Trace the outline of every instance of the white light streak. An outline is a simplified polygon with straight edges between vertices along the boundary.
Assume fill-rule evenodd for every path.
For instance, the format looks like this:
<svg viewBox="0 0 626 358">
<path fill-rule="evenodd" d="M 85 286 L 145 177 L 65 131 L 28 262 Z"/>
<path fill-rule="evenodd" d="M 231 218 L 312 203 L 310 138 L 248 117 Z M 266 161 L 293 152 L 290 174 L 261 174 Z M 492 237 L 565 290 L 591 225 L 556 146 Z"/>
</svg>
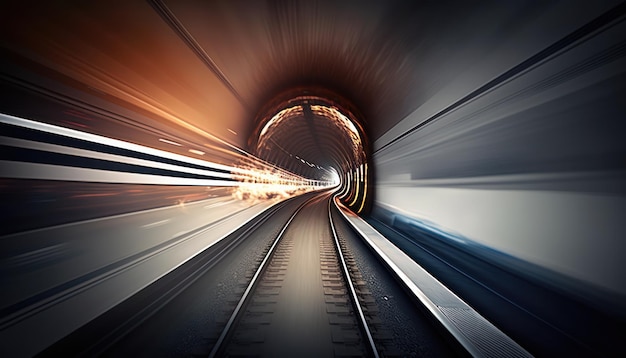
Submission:
<svg viewBox="0 0 626 358">
<path fill-rule="evenodd" d="M 181 147 L 182 145 L 176 142 L 169 140 L 161 138 L 160 137 L 159 141 L 169 144 Z"/>
<path fill-rule="evenodd" d="M 109 183 L 144 184 L 167 185 L 210 186 L 236 186 L 242 183 L 235 181 L 202 179 L 175 177 L 146 174 L 121 172 L 96 169 L 71 167 L 47 164 L 31 163 L 8 161 L 0 161 L 0 177 L 19 179 L 31 179 L 54 180 Z"/>
<path fill-rule="evenodd" d="M 103 169 L 81 168 L 69 166 L 11 161 L 0 161 L 0 177 L 23 179 L 35 179 L 113 183 L 175 185 L 220 186 L 245 186 L 249 189 L 263 186 L 263 191 L 290 191 L 318 187 L 320 184 L 286 171 L 280 170 L 254 157 L 248 158 L 250 164 L 243 167 L 230 166 L 211 162 L 94 134 L 3 114 L 0 114 L 0 123 L 12 125 L 117 148 L 174 160 L 182 163 L 203 166 L 206 170 L 142 159 L 47 143 L 7 137 L 0 137 L 0 142 L 6 145 L 97 159 L 146 167 L 168 170 L 186 174 L 195 174 L 234 180 L 218 180 L 124 172 Z M 160 141 L 170 144 L 180 146 L 180 144 L 161 138 Z M 206 153 L 193 149 L 189 149 L 190 153 L 201 155 Z M 229 173 L 211 171 L 211 169 L 218 169 Z"/>
<path fill-rule="evenodd" d="M 303 110 L 301 106 L 295 106 L 293 107 L 287 108 L 281 111 L 275 115 L 267 122 L 263 128 L 260 133 L 259 138 L 263 137 L 269 129 L 270 127 L 278 125 L 283 119 L 283 118 L 292 113 L 297 113 L 302 114 Z"/>
<path fill-rule="evenodd" d="M 229 173 L 218 172 L 186 167 L 164 163 L 111 154 L 69 147 L 46 143 L 37 142 L 26 140 L 0 136 L 0 144 L 16 147 L 32 149 L 43 151 L 59 153 L 82 157 L 105 160 L 113 162 L 129 164 L 174 171 L 184 172 L 184 173 L 204 175 L 229 179 L 232 179 L 232 175 Z"/>
<path fill-rule="evenodd" d="M 237 171 L 238 169 L 224 165 L 210 162 L 169 152 L 102 136 L 83 132 L 72 129 L 34 121 L 4 114 L 0 114 L 0 122 L 3 123 L 59 135 L 66 137 L 78 139 L 94 143 L 101 144 L 142 153 L 161 157 L 194 164 L 216 169 L 220 169 L 230 171 Z"/>
<path fill-rule="evenodd" d="M 193 149 L 189 149 L 189 152 L 195 154 L 199 155 L 203 155 L 206 153 L 204 152 L 199 150 Z"/>
</svg>

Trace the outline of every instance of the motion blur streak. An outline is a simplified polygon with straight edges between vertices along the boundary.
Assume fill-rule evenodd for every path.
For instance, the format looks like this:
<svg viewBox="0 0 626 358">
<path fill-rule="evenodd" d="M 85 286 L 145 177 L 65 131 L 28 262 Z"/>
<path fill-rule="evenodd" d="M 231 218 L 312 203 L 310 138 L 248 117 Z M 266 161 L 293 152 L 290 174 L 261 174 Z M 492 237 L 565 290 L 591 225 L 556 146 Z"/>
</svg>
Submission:
<svg viewBox="0 0 626 358">
<path fill-rule="evenodd" d="M 0 114 L 0 123 L 4 123 L 69 137 L 95 143 L 105 144 L 109 146 L 127 149 L 138 152 L 195 164 L 210 168 L 233 171 L 239 173 L 250 173 L 241 169 L 229 167 L 218 164 L 183 156 L 168 152 L 114 139 L 70 129 L 8 115 Z M 164 141 L 162 138 L 160 141 Z"/>
<path fill-rule="evenodd" d="M 157 168 L 186 175 L 190 174 L 207 178 L 215 177 L 226 179 L 220 180 L 165 176 L 121 172 L 88 168 L 66 167 L 42 163 L 23 163 L 11 161 L 3 161 L 0 171 L 0 176 L 8 178 L 55 180 L 64 180 L 96 182 L 174 185 L 227 186 L 236 186 L 245 181 L 247 187 L 262 183 L 263 188 L 256 191 L 275 191 L 296 190 L 301 186 L 312 186 L 319 187 L 330 183 L 313 182 L 284 171 L 274 173 L 264 168 L 258 170 L 227 166 L 163 151 L 110 138 L 7 115 L 0 114 L 0 123 L 22 127 L 115 148 L 126 149 L 137 153 L 150 155 L 159 158 L 171 159 L 181 163 L 193 164 L 202 167 L 219 171 L 204 170 L 123 156 L 19 139 L 4 137 L 0 137 L 0 146 L 27 148 L 44 152 L 52 152 L 79 157 L 90 158 L 104 161 L 120 163 L 154 169 Z"/>
<path fill-rule="evenodd" d="M 199 1 L 192 0 L 70 1 L 0 1 L 0 260 L 0 356 L 28 356 L 42 352 L 147 287 L 209 250 L 218 252 L 236 230 L 246 231 L 245 245 L 232 250 L 253 261 L 252 249 L 262 249 L 256 223 L 268 235 L 305 198 L 321 195 L 317 190 L 335 191 L 342 205 L 381 233 L 380 239 L 401 250 L 403 259 L 417 263 L 532 354 L 540 356 L 610 355 L 625 348 L 617 338 L 626 326 L 626 140 L 626 0 L 467 1 L 335 0 Z M 241 271 L 224 272 L 223 286 L 206 286 L 213 294 L 240 280 L 253 264 L 235 262 Z M 374 282 L 383 307 L 394 307 L 395 299 L 383 292 L 386 282 Z M 293 231 L 328 232 L 328 227 L 308 227 L 323 220 L 305 220 Z M 405 357 L 429 352 L 406 341 Z M 376 259 L 360 264 L 365 277 Z M 400 329 L 389 336 L 402 340 L 408 330 Z M 156 350 L 158 338 L 146 343 Z M 194 323 L 207 317 L 194 313 Z M 393 311 L 389 317 L 410 317 Z"/>
</svg>

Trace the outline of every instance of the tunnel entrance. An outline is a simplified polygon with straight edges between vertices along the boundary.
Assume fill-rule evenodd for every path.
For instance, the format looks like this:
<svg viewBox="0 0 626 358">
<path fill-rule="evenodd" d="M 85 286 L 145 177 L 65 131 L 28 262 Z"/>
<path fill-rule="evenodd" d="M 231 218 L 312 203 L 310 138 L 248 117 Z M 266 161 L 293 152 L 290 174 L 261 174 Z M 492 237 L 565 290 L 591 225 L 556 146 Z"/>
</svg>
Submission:
<svg viewBox="0 0 626 358">
<path fill-rule="evenodd" d="M 249 148 L 256 156 L 281 168 L 310 179 L 336 182 L 339 195 L 342 201 L 354 211 L 358 213 L 366 213 L 370 207 L 372 188 L 372 175 L 369 163 L 370 144 L 363 127 L 363 118 L 355 107 L 345 98 L 329 90 L 318 88 L 305 88 L 301 87 L 282 92 L 271 100 L 259 111 L 255 121 L 256 126 L 249 140 Z"/>
</svg>

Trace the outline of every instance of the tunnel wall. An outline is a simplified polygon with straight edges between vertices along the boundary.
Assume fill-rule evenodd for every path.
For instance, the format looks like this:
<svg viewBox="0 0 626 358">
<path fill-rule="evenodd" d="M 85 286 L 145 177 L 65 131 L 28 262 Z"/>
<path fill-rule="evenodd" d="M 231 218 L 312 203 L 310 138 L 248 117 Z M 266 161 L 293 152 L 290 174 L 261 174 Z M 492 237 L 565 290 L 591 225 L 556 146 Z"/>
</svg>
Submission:
<svg viewBox="0 0 626 358">
<path fill-rule="evenodd" d="M 622 256 L 626 250 L 624 218 L 626 211 L 626 155 L 623 95 L 626 91 L 625 24 L 614 21 L 624 17 L 622 9 L 608 17 L 600 15 L 604 9 L 595 9 L 587 14 L 557 22 L 562 14 L 555 10 L 517 32 L 503 45 L 473 57 L 463 73 L 426 101 L 375 142 L 373 159 L 377 172 L 375 210 L 392 212 L 428 226 L 462 242 L 476 243 L 617 295 L 626 295 L 626 267 Z M 458 58 L 459 66 L 469 58 Z"/>
</svg>

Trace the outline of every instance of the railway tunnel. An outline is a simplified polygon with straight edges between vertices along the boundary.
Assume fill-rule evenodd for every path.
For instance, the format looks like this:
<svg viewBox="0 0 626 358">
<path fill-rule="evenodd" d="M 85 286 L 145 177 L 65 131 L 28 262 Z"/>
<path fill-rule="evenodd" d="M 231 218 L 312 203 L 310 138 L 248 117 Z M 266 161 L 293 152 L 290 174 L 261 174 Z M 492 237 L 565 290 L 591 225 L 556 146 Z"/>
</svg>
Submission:
<svg viewBox="0 0 626 358">
<path fill-rule="evenodd" d="M 3 210 L 0 228 L 0 338 L 2 355 L 209 356 L 617 356 L 624 350 L 620 335 L 626 325 L 623 214 L 626 210 L 624 119 L 626 4 L 619 1 L 594 2 L 260 1 L 179 1 L 149 0 L 125 2 L 6 2 L 1 6 L 0 192 Z"/>
</svg>

